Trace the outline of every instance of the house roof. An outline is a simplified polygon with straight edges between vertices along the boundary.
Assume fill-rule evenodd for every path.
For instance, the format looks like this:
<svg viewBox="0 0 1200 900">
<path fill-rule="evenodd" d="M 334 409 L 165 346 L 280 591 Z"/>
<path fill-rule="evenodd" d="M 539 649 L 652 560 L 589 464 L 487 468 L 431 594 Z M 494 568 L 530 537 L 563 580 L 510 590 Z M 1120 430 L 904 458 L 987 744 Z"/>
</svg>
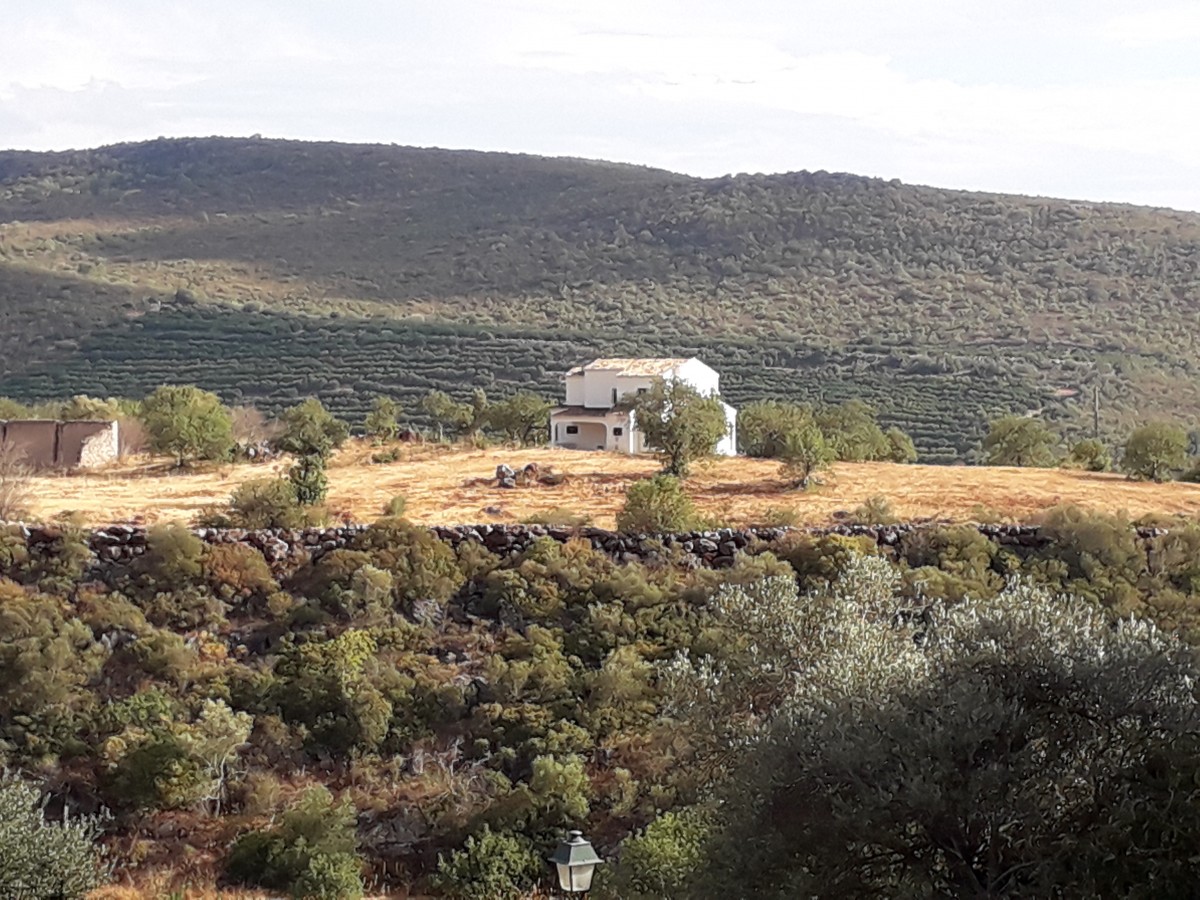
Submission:
<svg viewBox="0 0 1200 900">
<path fill-rule="evenodd" d="M 550 415 L 554 417 L 604 418 L 614 416 L 624 416 L 628 414 L 625 410 L 613 408 L 599 408 L 572 405 L 552 408 Z"/>
<path fill-rule="evenodd" d="M 599 358 L 580 366 L 575 367 L 566 372 L 568 376 L 581 374 L 586 371 L 613 371 L 625 376 L 644 377 L 653 377 L 666 375 L 681 365 L 689 361 L 687 358 Z"/>
</svg>

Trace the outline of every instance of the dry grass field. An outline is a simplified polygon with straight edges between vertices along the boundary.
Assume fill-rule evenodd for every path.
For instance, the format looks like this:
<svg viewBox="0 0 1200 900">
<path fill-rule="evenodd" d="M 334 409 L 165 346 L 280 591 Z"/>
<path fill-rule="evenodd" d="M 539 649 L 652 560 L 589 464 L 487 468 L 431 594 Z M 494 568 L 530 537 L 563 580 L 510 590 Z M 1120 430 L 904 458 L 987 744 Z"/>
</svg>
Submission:
<svg viewBox="0 0 1200 900">
<path fill-rule="evenodd" d="M 1106 511 L 1124 511 L 1134 518 L 1146 515 L 1200 515 L 1200 485 L 1128 482 L 1121 475 L 1088 473 L 1065 470 L 840 463 L 823 475 L 823 483 L 804 493 L 786 488 L 774 462 L 739 458 L 718 460 L 699 466 L 686 484 L 698 507 L 709 518 L 732 525 L 762 523 L 788 510 L 800 524 L 828 524 L 873 496 L 885 497 L 898 518 L 967 521 L 1026 520 L 1055 505 L 1071 503 Z M 611 528 L 628 484 L 657 471 L 653 458 L 542 449 L 491 448 L 480 450 L 427 446 L 403 447 L 400 461 L 371 465 L 372 447 L 357 443 L 345 449 L 329 468 L 329 509 L 340 520 L 369 521 L 378 517 L 385 502 L 397 495 L 407 498 L 407 514 L 414 522 L 429 524 L 514 522 L 556 509 L 590 517 L 594 524 Z M 39 476 L 35 480 L 34 512 L 45 519 L 69 512 L 87 523 L 189 521 L 206 506 L 224 503 L 232 489 L 243 480 L 283 470 L 284 464 L 227 466 L 200 471 L 168 473 L 144 460 L 89 474 Z M 499 462 L 518 468 L 531 461 L 566 474 L 565 484 L 504 490 L 495 487 L 493 476 Z"/>
</svg>

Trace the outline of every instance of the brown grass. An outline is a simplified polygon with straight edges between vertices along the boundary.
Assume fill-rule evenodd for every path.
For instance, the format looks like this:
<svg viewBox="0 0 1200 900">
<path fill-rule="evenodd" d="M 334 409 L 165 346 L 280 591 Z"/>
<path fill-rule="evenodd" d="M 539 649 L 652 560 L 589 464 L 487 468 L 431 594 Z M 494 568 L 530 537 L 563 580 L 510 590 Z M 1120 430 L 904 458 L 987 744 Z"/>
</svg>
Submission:
<svg viewBox="0 0 1200 900">
<path fill-rule="evenodd" d="M 987 519 L 1027 520 L 1042 510 L 1065 503 L 1138 515 L 1200 515 L 1200 485 L 1127 482 L 1122 476 L 1063 470 L 842 463 L 824 475 L 822 484 L 804 493 L 787 489 L 771 460 L 720 459 L 699 467 L 686 484 L 700 511 L 714 519 L 736 525 L 763 521 L 774 509 L 794 510 L 798 523 L 824 524 L 875 495 L 884 496 L 900 519 L 942 519 L 960 521 Z M 558 507 L 589 515 L 598 526 L 611 527 L 628 484 L 656 472 L 653 458 L 559 450 L 493 448 L 478 450 L 430 446 L 406 447 L 399 462 L 370 465 L 371 447 L 356 443 L 343 452 L 330 467 L 330 509 L 338 516 L 367 522 L 379 516 L 384 503 L 397 494 L 407 498 L 407 516 L 421 524 L 514 522 Z M 285 464 L 227 466 L 204 471 L 167 474 L 144 461 L 97 473 L 35 477 L 33 511 L 45 519 L 70 510 L 87 522 L 191 520 L 206 505 L 225 502 L 234 486 L 246 479 L 284 471 Z M 501 490 L 491 480 L 498 463 L 519 467 L 531 461 L 567 474 L 565 484 Z"/>
</svg>

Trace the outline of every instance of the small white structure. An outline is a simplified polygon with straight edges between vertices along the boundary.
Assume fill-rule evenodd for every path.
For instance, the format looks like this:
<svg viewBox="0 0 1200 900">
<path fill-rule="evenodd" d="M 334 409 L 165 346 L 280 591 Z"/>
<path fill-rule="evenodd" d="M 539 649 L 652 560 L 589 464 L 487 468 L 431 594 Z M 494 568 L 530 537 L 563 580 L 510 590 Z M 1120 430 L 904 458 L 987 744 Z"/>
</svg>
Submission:
<svg viewBox="0 0 1200 900">
<path fill-rule="evenodd" d="M 633 413 L 622 402 L 649 389 L 656 379 L 683 381 L 705 396 L 719 395 L 719 373 L 696 358 L 599 358 L 565 373 L 565 405 L 552 410 L 550 418 L 550 441 L 552 446 L 574 449 L 611 450 L 632 454 L 647 451 L 643 435 L 637 428 Z M 729 429 L 714 450 L 721 455 L 736 456 L 736 409 L 723 403 Z"/>
</svg>

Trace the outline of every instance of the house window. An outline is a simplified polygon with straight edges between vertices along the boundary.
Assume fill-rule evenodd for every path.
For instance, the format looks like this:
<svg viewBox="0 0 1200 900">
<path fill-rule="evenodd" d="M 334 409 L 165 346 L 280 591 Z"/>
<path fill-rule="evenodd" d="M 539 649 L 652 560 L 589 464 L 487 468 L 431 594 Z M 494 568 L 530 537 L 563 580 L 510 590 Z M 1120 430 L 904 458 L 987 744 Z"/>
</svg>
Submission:
<svg viewBox="0 0 1200 900">
<path fill-rule="evenodd" d="M 623 427 L 614 427 L 612 431 L 613 435 L 618 437 L 623 435 Z"/>
<path fill-rule="evenodd" d="M 641 387 L 637 389 L 637 393 L 640 395 L 646 393 L 648 389 L 644 387 Z"/>
<path fill-rule="evenodd" d="M 618 389 L 613 387 L 612 392 L 612 402 L 615 406 L 618 402 Z"/>
<path fill-rule="evenodd" d="M 578 430 L 579 430 L 577 425 L 566 425 L 566 433 L 569 435 L 578 434 Z"/>
</svg>

